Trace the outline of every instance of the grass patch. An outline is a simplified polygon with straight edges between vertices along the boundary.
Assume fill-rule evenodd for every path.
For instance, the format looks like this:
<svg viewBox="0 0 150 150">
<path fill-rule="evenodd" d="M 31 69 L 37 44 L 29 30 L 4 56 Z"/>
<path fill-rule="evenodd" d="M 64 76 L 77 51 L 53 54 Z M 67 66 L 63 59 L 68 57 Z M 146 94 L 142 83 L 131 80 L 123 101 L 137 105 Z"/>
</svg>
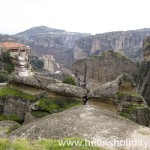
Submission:
<svg viewBox="0 0 150 150">
<path fill-rule="evenodd" d="M 35 96 L 25 93 L 17 89 L 7 86 L 6 86 L 0 89 L 0 96 L 15 96 L 24 98 L 30 100 L 34 100 L 35 98 Z"/>
<path fill-rule="evenodd" d="M 86 145 L 88 146 L 82 146 L 86 144 L 85 141 L 85 140 L 77 138 L 69 138 L 67 139 L 59 140 L 45 139 L 37 140 L 19 139 L 10 140 L 8 139 L 0 139 L 0 149 L 3 150 L 13 149 L 14 150 L 105 150 L 96 146 L 92 146 Z M 62 141 L 66 143 L 64 146 L 62 146 L 60 144 L 61 140 Z M 68 145 L 68 144 L 72 142 L 72 144 Z"/>
<path fill-rule="evenodd" d="M 81 105 L 82 102 L 78 100 L 71 98 L 42 98 L 42 99 L 38 101 L 38 107 L 40 107 L 42 109 L 47 111 L 51 113 L 63 111 L 64 110 L 71 107 Z"/>
<path fill-rule="evenodd" d="M 10 141 L 7 139 L 0 139 L 0 150 L 8 150 L 10 147 Z"/>
<path fill-rule="evenodd" d="M 142 98 L 142 97 L 139 93 L 133 92 L 117 92 L 117 95 L 119 99 L 125 96 L 138 97 Z"/>
<path fill-rule="evenodd" d="M 21 121 L 22 123 L 22 120 L 19 116 L 15 114 L 11 115 L 2 115 L 4 114 L 0 115 L 0 121 L 7 120 L 12 120 L 20 123 Z"/>
</svg>

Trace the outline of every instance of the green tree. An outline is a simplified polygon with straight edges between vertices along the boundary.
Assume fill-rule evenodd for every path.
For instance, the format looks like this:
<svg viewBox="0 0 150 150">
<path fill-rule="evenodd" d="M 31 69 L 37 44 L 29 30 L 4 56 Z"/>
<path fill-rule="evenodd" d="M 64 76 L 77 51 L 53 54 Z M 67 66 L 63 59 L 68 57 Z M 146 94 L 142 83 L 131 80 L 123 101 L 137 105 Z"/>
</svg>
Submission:
<svg viewBox="0 0 150 150">
<path fill-rule="evenodd" d="M 14 68 L 14 64 L 13 63 L 9 52 L 5 52 L 3 55 L 3 60 L 6 65 L 5 69 L 9 74 L 13 72 Z"/>
<path fill-rule="evenodd" d="M 5 52 L 3 55 L 3 61 L 6 63 L 11 63 L 11 59 L 10 54 L 9 52 Z"/>
<path fill-rule="evenodd" d="M 72 85 L 76 85 L 76 83 L 75 79 L 71 76 L 68 75 L 64 78 L 63 83 L 64 83 Z"/>
<path fill-rule="evenodd" d="M 13 72 L 14 68 L 14 64 L 10 63 L 11 64 L 6 64 L 6 69 L 9 74 L 11 74 Z"/>
<path fill-rule="evenodd" d="M 39 60 L 33 62 L 33 64 L 36 68 L 41 69 L 44 67 L 44 61 L 42 60 L 37 59 Z"/>
</svg>

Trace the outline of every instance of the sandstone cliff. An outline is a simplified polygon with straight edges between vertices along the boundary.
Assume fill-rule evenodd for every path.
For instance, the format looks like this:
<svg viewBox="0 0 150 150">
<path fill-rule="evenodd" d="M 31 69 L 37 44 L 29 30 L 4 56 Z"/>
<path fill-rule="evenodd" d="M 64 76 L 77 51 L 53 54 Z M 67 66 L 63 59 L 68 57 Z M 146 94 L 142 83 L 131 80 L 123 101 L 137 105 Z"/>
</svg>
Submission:
<svg viewBox="0 0 150 150">
<path fill-rule="evenodd" d="M 137 75 L 139 69 L 137 65 L 136 65 L 124 56 L 123 56 L 119 53 L 112 50 L 110 50 L 103 53 L 99 56 L 92 57 L 86 58 L 79 60 L 73 64 L 73 71 L 75 76 L 77 80 L 78 85 L 83 87 L 90 88 L 96 85 L 103 84 L 113 80 L 117 78 L 121 73 L 125 72 L 130 74 L 131 75 Z"/>
<path fill-rule="evenodd" d="M 90 104 L 98 104 L 95 106 L 99 106 L 105 109 L 113 111 L 118 113 L 123 116 L 140 124 L 145 126 L 149 126 L 150 124 L 150 111 L 143 97 L 137 92 L 135 90 L 136 85 L 134 81 L 133 77 L 126 73 L 123 73 L 116 79 L 112 81 L 101 85 L 94 88 L 90 89 L 90 92 L 88 94 L 88 99 L 89 99 L 87 103 Z"/>
<path fill-rule="evenodd" d="M 143 43 L 143 52 L 144 60 L 141 62 L 140 67 L 140 72 L 138 80 L 138 89 L 141 94 L 145 99 L 146 100 L 148 105 L 150 106 L 150 37 L 149 37 L 145 38 L 145 39 Z"/>
<path fill-rule="evenodd" d="M 115 51 L 119 51 L 130 58 L 134 61 L 137 61 L 141 59 L 142 57 L 142 47 L 143 39 L 149 35 L 150 35 L 150 29 L 142 29 L 140 30 L 126 31 L 112 32 L 101 34 L 97 34 L 92 36 L 84 37 L 83 37 L 76 41 L 73 52 L 74 52 L 74 57 L 75 59 L 79 59 L 84 58 L 90 56 L 97 55 L 108 49 L 112 49 Z"/>
</svg>

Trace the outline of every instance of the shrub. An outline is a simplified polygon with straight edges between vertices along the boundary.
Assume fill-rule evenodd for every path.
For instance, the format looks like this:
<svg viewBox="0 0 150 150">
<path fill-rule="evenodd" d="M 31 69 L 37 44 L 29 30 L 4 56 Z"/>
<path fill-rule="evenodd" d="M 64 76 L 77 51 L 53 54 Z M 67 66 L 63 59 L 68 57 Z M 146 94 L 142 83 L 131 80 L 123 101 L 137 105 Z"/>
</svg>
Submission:
<svg viewBox="0 0 150 150">
<path fill-rule="evenodd" d="M 8 74 L 4 72 L 0 72 L 0 83 L 3 82 L 7 82 L 9 78 L 9 75 Z"/>
<path fill-rule="evenodd" d="M 5 52 L 3 55 L 3 60 L 5 64 L 6 64 L 5 69 L 9 74 L 13 72 L 12 71 L 14 70 L 14 65 L 10 56 L 10 53 L 9 52 Z"/>
<path fill-rule="evenodd" d="M 72 85 L 76 85 L 76 83 L 75 79 L 71 76 L 69 76 L 69 75 L 65 77 L 63 81 L 63 83 L 69 84 Z"/>
</svg>

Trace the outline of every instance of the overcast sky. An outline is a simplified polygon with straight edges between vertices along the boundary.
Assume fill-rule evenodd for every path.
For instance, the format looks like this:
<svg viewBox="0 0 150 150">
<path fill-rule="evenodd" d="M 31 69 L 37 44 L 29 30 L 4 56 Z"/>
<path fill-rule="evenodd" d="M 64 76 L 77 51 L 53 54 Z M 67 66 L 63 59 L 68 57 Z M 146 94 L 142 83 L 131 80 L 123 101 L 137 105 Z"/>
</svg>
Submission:
<svg viewBox="0 0 150 150">
<path fill-rule="evenodd" d="M 37 26 L 43 25 L 54 28 L 63 29 L 68 31 L 77 32 L 83 32 L 95 34 L 96 33 L 102 33 L 111 31 L 128 30 L 144 28 L 150 28 L 150 0 L 0 0 L 0 33 L 5 34 L 14 34 L 25 30 L 32 27 Z"/>
</svg>

